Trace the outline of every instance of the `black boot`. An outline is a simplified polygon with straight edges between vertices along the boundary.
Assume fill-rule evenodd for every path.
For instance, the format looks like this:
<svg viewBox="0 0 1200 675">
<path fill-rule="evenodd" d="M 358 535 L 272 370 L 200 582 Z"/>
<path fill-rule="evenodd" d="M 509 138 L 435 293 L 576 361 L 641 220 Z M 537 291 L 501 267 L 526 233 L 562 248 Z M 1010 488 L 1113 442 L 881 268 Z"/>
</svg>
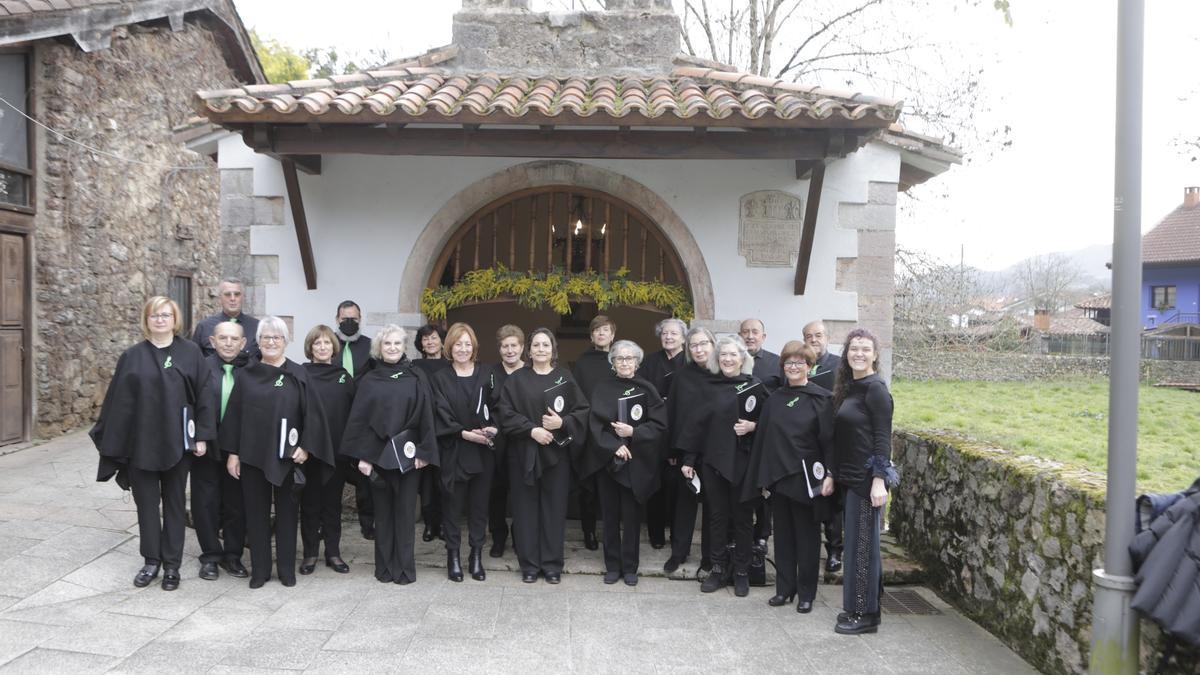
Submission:
<svg viewBox="0 0 1200 675">
<path fill-rule="evenodd" d="M 701 589 L 703 593 L 712 593 L 726 586 L 727 582 L 727 576 L 724 561 L 714 561 L 709 575 L 704 579 Z"/>
<path fill-rule="evenodd" d="M 501 531 L 492 533 L 492 544 L 489 553 L 490 557 L 495 558 L 503 557 L 506 545 L 507 533 L 506 529 Z"/>
<path fill-rule="evenodd" d="M 459 550 L 447 550 L 447 559 L 448 579 L 455 582 L 462 582 L 464 577 L 463 572 L 461 567 Z"/>
<path fill-rule="evenodd" d="M 484 581 L 487 577 L 482 562 L 482 549 L 479 547 L 471 547 L 469 555 L 469 571 L 472 578 L 478 581 Z"/>
<path fill-rule="evenodd" d="M 748 571 L 744 569 L 735 571 L 733 578 L 735 593 L 736 597 L 746 597 L 749 593 L 749 586 L 750 588 Z"/>
<path fill-rule="evenodd" d="M 595 530 L 583 530 L 583 538 L 585 547 L 589 550 L 596 550 L 599 548 L 599 544 Z"/>
</svg>

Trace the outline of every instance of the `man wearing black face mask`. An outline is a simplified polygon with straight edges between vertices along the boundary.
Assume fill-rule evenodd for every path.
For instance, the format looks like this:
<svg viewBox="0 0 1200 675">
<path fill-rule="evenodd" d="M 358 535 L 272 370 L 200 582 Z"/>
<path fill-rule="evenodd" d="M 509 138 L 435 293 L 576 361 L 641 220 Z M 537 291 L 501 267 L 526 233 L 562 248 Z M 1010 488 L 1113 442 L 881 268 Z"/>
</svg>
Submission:
<svg viewBox="0 0 1200 675">
<path fill-rule="evenodd" d="M 341 345 L 341 366 L 355 378 L 359 377 L 363 374 L 370 359 L 371 339 L 361 333 L 361 309 L 353 300 L 345 300 L 338 305 L 336 316 L 336 334 Z M 368 479 L 356 470 L 349 474 L 349 479 L 354 481 L 356 494 L 356 503 L 363 537 L 369 540 L 374 538 L 374 511 L 370 484 Z"/>
</svg>

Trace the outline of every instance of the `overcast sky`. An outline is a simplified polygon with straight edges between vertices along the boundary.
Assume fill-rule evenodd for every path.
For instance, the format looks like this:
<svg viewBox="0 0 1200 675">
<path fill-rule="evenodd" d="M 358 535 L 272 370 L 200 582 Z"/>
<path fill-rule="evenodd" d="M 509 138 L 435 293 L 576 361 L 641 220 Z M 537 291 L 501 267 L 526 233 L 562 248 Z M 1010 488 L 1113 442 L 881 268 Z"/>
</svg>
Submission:
<svg viewBox="0 0 1200 675">
<path fill-rule="evenodd" d="M 965 23 L 960 17 L 930 24 L 930 31 L 959 33 L 992 63 L 985 76 L 996 108 L 981 123 L 1011 124 L 1012 148 L 953 169 L 914 193 L 918 200 L 902 212 L 898 233 L 899 243 L 957 261 L 961 246 L 968 264 L 998 270 L 1031 254 L 1075 249 L 1112 241 L 1112 226 L 1115 80 L 1116 0 L 1013 0 L 1014 27 L 1006 27 L 1000 19 Z M 1183 187 L 1200 184 L 1200 162 L 1193 162 L 1174 145 L 1180 136 L 1200 137 L 1200 3 L 1196 0 L 1153 0 L 1147 3 L 1143 186 L 1143 230 L 1147 230 L 1182 201 Z M 333 13 L 327 0 L 235 0 L 247 26 L 298 48 L 335 46 L 351 55 L 384 46 L 393 57 L 415 54 L 450 42 L 450 17 L 460 4 L 457 0 L 347 0 Z M 563 6 L 563 1 L 534 0 L 534 7 Z"/>
</svg>

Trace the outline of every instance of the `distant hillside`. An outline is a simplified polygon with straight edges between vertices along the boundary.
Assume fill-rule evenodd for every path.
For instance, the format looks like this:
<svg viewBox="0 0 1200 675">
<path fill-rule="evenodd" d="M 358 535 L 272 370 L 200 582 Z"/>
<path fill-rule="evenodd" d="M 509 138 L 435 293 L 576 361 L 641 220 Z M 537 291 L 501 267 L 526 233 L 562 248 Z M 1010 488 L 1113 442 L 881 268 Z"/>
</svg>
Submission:
<svg viewBox="0 0 1200 675">
<path fill-rule="evenodd" d="M 1111 244 L 1098 244 L 1071 251 L 1057 252 L 1057 254 L 1066 256 L 1074 262 L 1084 276 L 1083 285 L 1092 286 L 1106 290 L 1111 286 L 1111 273 L 1105 265 L 1111 261 Z M 1016 271 L 1025 261 L 1021 261 L 1002 270 L 994 271 L 979 271 L 979 279 L 985 283 L 990 283 L 1002 285 L 1008 280 L 1013 278 Z"/>
</svg>

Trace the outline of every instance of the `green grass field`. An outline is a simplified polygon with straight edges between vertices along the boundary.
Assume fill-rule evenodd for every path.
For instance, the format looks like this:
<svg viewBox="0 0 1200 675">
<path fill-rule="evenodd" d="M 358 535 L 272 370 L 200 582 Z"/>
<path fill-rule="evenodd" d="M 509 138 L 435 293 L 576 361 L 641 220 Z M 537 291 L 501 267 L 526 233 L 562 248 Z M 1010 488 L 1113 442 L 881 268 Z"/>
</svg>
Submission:
<svg viewBox="0 0 1200 675">
<path fill-rule="evenodd" d="M 910 430 L 950 430 L 1023 454 L 1029 454 L 1104 473 L 1106 469 L 1108 417 L 1108 381 L 1091 379 L 1056 382 L 1032 382 L 894 381 L 895 427 Z M 1138 492 L 1171 492 L 1183 489 L 1200 475 L 1200 394 L 1142 386 L 1139 393 Z"/>
</svg>

